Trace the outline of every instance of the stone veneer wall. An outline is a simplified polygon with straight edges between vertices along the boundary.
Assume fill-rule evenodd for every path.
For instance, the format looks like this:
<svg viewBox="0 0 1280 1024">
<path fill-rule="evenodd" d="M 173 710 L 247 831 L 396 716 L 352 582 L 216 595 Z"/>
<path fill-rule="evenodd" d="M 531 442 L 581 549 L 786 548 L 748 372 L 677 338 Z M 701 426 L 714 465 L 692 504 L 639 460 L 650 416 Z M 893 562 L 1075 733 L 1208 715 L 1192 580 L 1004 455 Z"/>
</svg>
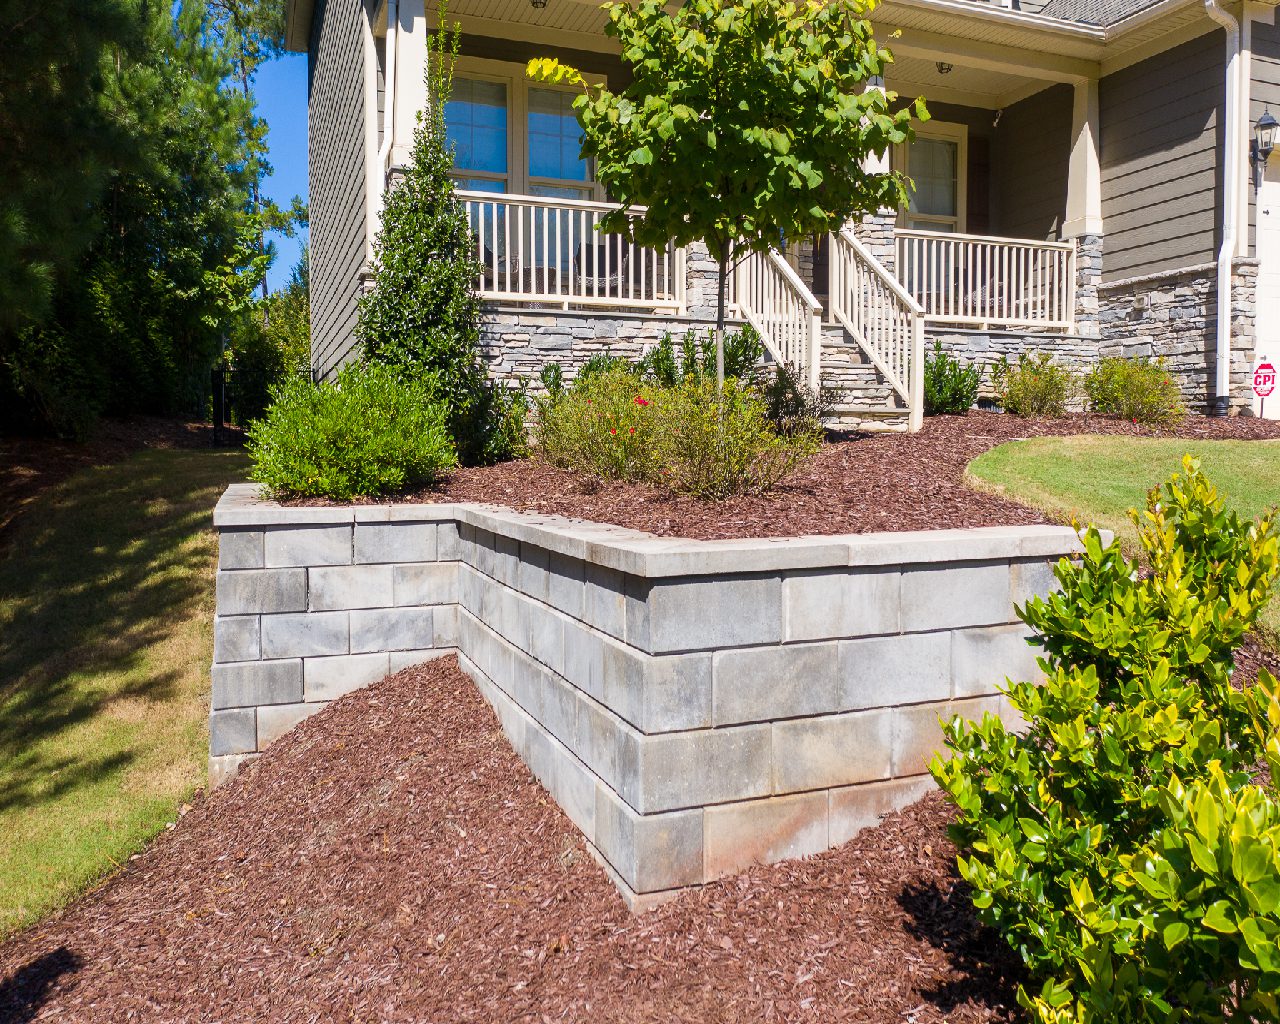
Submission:
<svg viewBox="0 0 1280 1024">
<path fill-rule="evenodd" d="M 454 650 L 496 712 L 512 745 L 585 836 L 633 907 L 757 862 L 802 856 L 842 843 L 886 811 L 916 799 L 930 784 L 925 765 L 940 743 L 939 716 L 1008 710 L 994 688 L 1007 675 L 1030 678 L 1037 670 L 1012 606 L 1051 587 L 1050 561 L 1079 547 L 1074 533 L 1062 527 L 1026 527 L 753 541 L 700 542 L 658 538 L 624 529 L 468 504 L 287 508 L 257 500 L 251 485 L 234 485 L 214 513 L 220 539 L 209 767 L 215 785 L 296 722 L 340 695 L 411 663 Z"/>
<path fill-rule="evenodd" d="M 1165 357 L 1170 372 L 1176 377 L 1186 405 L 1195 411 L 1213 411 L 1216 358 L 1216 265 L 1209 263 L 1178 270 L 1105 283 L 1099 287 L 1103 355 Z M 1239 259 L 1234 262 L 1232 305 L 1232 396 L 1229 412 L 1239 413 L 1250 407 L 1249 376 L 1251 372 L 1256 338 L 1255 328 L 1257 260 Z"/>
<path fill-rule="evenodd" d="M 1100 345 L 1099 338 L 1072 334 L 990 330 L 965 330 L 935 325 L 926 328 L 926 353 L 932 352 L 936 341 L 941 343 L 944 350 L 965 364 L 977 364 L 984 370 L 979 393 L 981 398 L 994 399 L 992 370 L 1002 357 L 1015 364 L 1020 353 L 1035 352 L 1050 354 L 1056 363 L 1078 369 L 1086 369 L 1098 361 Z"/>
</svg>

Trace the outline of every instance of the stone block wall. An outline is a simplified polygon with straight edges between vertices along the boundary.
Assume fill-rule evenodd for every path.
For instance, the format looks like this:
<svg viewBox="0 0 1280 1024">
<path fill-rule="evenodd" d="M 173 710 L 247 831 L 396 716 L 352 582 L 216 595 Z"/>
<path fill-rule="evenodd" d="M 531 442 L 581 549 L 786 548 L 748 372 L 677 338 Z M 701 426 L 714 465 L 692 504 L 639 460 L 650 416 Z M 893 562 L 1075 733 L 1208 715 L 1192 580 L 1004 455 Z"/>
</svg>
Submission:
<svg viewBox="0 0 1280 1024">
<path fill-rule="evenodd" d="M 1217 357 L 1216 326 L 1217 306 L 1216 265 L 1207 263 L 1180 270 L 1110 282 L 1099 287 L 1102 336 L 1101 355 L 1112 356 L 1163 358 L 1178 383 L 1185 403 L 1192 411 L 1214 412 L 1214 387 Z M 1250 407 L 1249 379 L 1255 346 L 1257 260 L 1241 259 L 1233 263 L 1231 400 L 1228 413 L 1238 413 Z"/>
<path fill-rule="evenodd" d="M 633 907 L 757 863 L 810 854 L 843 842 L 886 811 L 914 800 L 930 785 L 925 764 L 940 744 L 940 718 L 1007 711 L 994 687 L 1007 676 L 1035 677 L 1034 655 L 1012 606 L 1053 585 L 1049 562 L 1079 547 L 1072 531 L 1055 526 L 710 543 L 659 538 L 613 527 L 468 505 L 285 509 L 255 499 L 253 488 L 239 484 L 228 491 L 214 517 L 221 535 L 210 757 L 215 784 L 294 723 L 341 694 L 414 662 L 453 650 L 496 711 L 514 748 L 582 832 Z"/>
</svg>

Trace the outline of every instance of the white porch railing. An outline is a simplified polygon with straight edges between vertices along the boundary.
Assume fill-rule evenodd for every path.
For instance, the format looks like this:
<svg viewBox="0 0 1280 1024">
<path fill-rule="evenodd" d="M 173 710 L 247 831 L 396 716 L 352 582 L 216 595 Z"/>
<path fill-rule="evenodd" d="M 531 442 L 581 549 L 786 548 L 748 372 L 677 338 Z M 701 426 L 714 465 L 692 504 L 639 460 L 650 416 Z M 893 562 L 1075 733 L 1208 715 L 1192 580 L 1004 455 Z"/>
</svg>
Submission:
<svg viewBox="0 0 1280 1024">
<path fill-rule="evenodd" d="M 914 432 L 920 429 L 923 419 L 924 309 L 853 234 L 846 228 L 831 237 L 829 246 L 830 312 L 841 323 L 908 407 L 908 430 Z"/>
<path fill-rule="evenodd" d="M 570 199 L 459 190 L 454 193 L 464 205 L 476 243 L 476 255 L 483 268 L 476 285 L 481 299 L 510 302 L 642 309 L 654 311 L 682 311 L 685 304 L 686 251 L 671 244 L 659 249 L 632 244 L 619 235 L 600 232 L 599 223 L 604 214 L 618 207 L 613 204 Z"/>
<path fill-rule="evenodd" d="M 813 388 L 819 387 L 821 351 L 821 305 L 782 255 L 771 249 L 768 253 L 751 253 L 736 266 L 733 273 L 733 300 L 742 317 L 753 326 L 774 359 L 787 363 Z"/>
<path fill-rule="evenodd" d="M 1074 244 L 1033 241 L 899 229 L 895 233 L 896 276 L 922 308 L 927 319 L 960 325 L 983 327 L 994 325 L 1069 330 L 1074 326 L 1076 277 Z"/>
</svg>

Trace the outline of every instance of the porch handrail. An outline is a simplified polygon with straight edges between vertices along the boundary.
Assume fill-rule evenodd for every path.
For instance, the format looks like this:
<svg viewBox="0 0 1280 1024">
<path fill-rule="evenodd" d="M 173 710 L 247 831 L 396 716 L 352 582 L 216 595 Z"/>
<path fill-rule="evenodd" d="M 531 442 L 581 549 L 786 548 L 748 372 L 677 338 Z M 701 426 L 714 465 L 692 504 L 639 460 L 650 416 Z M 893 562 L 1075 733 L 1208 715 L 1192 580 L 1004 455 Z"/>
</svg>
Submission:
<svg viewBox="0 0 1280 1024">
<path fill-rule="evenodd" d="M 923 308 L 927 319 L 951 324 L 982 327 L 994 325 L 1069 330 L 1075 325 L 1076 253 L 1074 242 L 1053 242 L 897 228 L 895 234 L 896 277 Z"/>
<path fill-rule="evenodd" d="M 752 325 L 775 360 L 789 364 L 813 388 L 819 387 L 821 366 L 821 304 L 782 255 L 773 249 L 765 253 L 751 253 L 738 264 L 733 273 L 734 300 L 740 314 Z"/>
<path fill-rule="evenodd" d="M 466 211 L 476 245 L 475 254 L 482 268 L 476 284 L 481 299 L 517 303 L 554 304 L 566 309 L 572 306 L 639 309 L 682 313 L 686 303 L 686 251 L 670 243 L 663 247 L 646 247 L 599 229 L 601 217 L 622 207 L 608 202 L 458 189 L 454 193 Z M 631 208 L 632 215 L 643 214 L 643 208 Z"/>
<path fill-rule="evenodd" d="M 829 303 L 831 314 L 846 330 L 908 407 L 908 430 L 914 432 L 920 429 L 923 419 L 924 311 L 921 305 L 847 227 L 832 236 L 829 243 Z"/>
</svg>

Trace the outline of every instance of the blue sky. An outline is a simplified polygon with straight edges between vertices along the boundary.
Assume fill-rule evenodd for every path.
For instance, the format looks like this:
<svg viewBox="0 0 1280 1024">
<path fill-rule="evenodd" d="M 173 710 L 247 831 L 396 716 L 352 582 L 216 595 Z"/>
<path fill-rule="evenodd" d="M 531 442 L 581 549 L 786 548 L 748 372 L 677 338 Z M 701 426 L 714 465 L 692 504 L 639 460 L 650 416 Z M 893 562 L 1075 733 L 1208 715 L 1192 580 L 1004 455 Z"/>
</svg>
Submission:
<svg viewBox="0 0 1280 1024">
<path fill-rule="evenodd" d="M 288 53 L 262 66 L 258 72 L 255 84 L 256 111 L 268 124 L 269 159 L 274 171 L 265 184 L 265 194 L 286 209 L 295 195 L 307 200 L 307 121 L 306 88 L 307 62 L 305 55 Z M 268 285 L 273 291 L 285 283 L 300 256 L 304 242 L 302 236 L 291 238 L 273 236 L 279 254 L 268 274 Z"/>
</svg>

